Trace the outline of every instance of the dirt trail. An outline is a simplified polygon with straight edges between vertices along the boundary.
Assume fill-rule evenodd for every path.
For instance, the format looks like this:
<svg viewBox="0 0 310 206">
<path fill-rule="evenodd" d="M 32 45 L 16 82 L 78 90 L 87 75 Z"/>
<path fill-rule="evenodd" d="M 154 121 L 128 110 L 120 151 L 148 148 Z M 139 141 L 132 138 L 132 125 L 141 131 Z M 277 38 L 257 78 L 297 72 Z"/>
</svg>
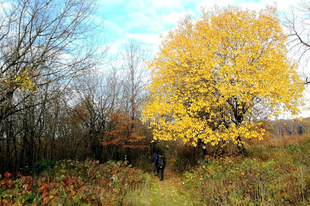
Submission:
<svg viewBox="0 0 310 206">
<path fill-rule="evenodd" d="M 186 205 L 193 205 L 192 201 L 190 201 L 190 200 L 185 192 L 180 192 L 181 187 L 180 187 L 183 183 L 181 179 L 177 174 L 172 171 L 171 167 L 168 165 L 164 173 L 164 180 L 162 181 L 161 182 L 157 176 L 153 176 L 153 179 L 150 190 L 151 188 L 153 195 L 151 196 L 155 198 L 150 198 L 151 204 L 155 206 L 160 205 L 168 206 L 173 205 L 181 206 Z"/>
</svg>

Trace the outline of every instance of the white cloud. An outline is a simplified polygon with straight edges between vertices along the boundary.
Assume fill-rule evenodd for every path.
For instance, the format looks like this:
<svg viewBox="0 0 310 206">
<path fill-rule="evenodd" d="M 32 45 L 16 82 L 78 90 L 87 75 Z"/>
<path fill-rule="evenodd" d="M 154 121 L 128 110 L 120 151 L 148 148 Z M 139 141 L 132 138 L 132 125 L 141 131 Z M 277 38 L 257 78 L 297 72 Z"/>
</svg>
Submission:
<svg viewBox="0 0 310 206">
<path fill-rule="evenodd" d="M 170 13 L 166 15 L 163 15 L 162 20 L 165 23 L 172 24 L 176 24 L 183 15 L 183 13 L 173 12 Z"/>
<path fill-rule="evenodd" d="M 188 15 L 196 16 L 194 11 L 190 10 L 185 10 L 187 11 L 179 12 L 175 12 L 175 11 L 168 14 L 162 16 L 162 21 L 163 23 L 176 26 L 178 23 L 184 16 L 190 14 Z"/>
<path fill-rule="evenodd" d="M 246 8 L 250 9 L 259 10 L 265 8 L 265 6 L 270 5 L 276 5 L 278 9 L 278 11 L 281 11 L 289 9 L 289 8 L 292 3 L 292 1 L 290 0 L 283 0 L 275 2 L 273 1 L 268 0 L 254 1 L 249 1 L 241 0 L 243 1 L 237 0 L 202 0 L 204 1 L 200 1 L 197 5 L 197 10 L 199 10 L 201 6 L 208 8 L 212 7 L 215 5 L 220 6 L 220 7 L 229 5 L 234 6 L 239 6 L 245 9 Z"/>
<path fill-rule="evenodd" d="M 244 3 L 237 6 L 239 6 L 243 9 L 255 10 L 258 11 L 265 8 L 266 5 L 262 4 L 263 3 L 253 2 L 246 2 L 248 3 Z"/>
<path fill-rule="evenodd" d="M 127 33 L 126 35 L 127 39 L 135 39 L 144 43 L 148 46 L 152 55 L 155 55 L 158 51 L 158 50 L 160 43 L 161 39 L 159 35 L 155 34 L 151 34 L 135 33 Z"/>
<path fill-rule="evenodd" d="M 236 5 L 235 2 L 236 1 L 226 0 L 202 0 L 204 1 L 200 1 L 197 5 L 196 8 L 199 12 L 200 11 L 202 7 L 208 9 L 206 8 L 211 8 L 215 6 L 216 5 L 221 7 L 222 6 L 232 5 Z"/>
<path fill-rule="evenodd" d="M 148 6 L 153 8 L 154 9 L 162 8 L 170 10 L 175 10 L 173 11 L 182 10 L 180 11 L 184 10 L 182 2 L 182 0 L 151 0 L 147 0 L 146 3 Z"/>
<path fill-rule="evenodd" d="M 151 44 L 157 44 L 159 39 L 159 35 L 150 34 L 136 33 L 128 33 L 125 35 L 129 38 L 137 39 L 143 42 Z"/>
<path fill-rule="evenodd" d="M 12 9 L 12 5 L 10 3 L 6 2 L 0 2 L 0 11 L 3 12 L 6 10 L 11 9 Z"/>
<path fill-rule="evenodd" d="M 109 30 L 115 34 L 116 32 L 116 34 L 120 34 L 124 33 L 124 31 L 121 27 L 120 29 L 120 26 L 115 23 L 112 22 L 108 20 L 105 20 L 104 22 L 104 26 Z"/>
</svg>

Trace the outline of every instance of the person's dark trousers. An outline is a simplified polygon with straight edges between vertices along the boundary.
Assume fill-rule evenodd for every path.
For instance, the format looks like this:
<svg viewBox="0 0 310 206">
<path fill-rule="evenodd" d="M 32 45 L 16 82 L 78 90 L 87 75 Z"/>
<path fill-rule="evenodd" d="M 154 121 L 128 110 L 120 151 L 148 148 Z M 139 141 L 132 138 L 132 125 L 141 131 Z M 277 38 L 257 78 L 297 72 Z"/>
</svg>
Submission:
<svg viewBox="0 0 310 206">
<path fill-rule="evenodd" d="M 161 167 L 163 168 L 159 168 L 159 179 L 162 180 L 164 179 L 164 171 L 165 167 Z"/>
<path fill-rule="evenodd" d="M 154 170 L 154 175 L 158 175 L 158 168 L 156 164 L 153 164 Z"/>
</svg>

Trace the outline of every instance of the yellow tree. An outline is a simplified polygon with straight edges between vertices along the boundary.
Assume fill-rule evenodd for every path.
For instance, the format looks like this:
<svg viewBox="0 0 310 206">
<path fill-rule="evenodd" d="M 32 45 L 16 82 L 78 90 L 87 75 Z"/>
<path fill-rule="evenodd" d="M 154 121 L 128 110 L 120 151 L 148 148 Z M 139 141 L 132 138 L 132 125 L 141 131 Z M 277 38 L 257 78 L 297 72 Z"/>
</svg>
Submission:
<svg viewBox="0 0 310 206">
<path fill-rule="evenodd" d="M 163 40 L 160 50 L 153 61 L 148 64 L 153 74 L 153 81 L 149 88 L 149 98 L 143 109 L 144 121 L 150 122 L 155 140 L 175 140 L 179 138 L 185 143 L 189 141 L 196 145 L 199 139 L 206 143 L 217 145 L 220 141 L 224 142 L 231 141 L 242 147 L 244 138 L 262 138 L 266 130 L 257 123 L 270 115 L 276 115 L 283 111 L 295 114 L 299 111 L 298 106 L 302 104 L 303 83 L 295 70 L 297 65 L 287 57 L 287 51 L 284 43 L 286 38 L 281 29 L 276 13 L 276 7 L 267 7 L 259 12 L 246 10 L 236 7 L 219 8 L 215 7 L 212 11 L 203 11 L 202 19 L 194 19 L 188 16 L 181 20 L 177 28 L 170 31 Z"/>
</svg>

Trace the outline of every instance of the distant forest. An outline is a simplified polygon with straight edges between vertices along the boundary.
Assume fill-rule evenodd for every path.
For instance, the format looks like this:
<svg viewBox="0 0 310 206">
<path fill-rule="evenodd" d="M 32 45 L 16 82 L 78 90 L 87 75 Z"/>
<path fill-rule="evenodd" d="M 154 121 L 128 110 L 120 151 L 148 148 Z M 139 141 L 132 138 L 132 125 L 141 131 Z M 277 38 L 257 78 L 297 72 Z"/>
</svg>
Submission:
<svg viewBox="0 0 310 206">
<path fill-rule="evenodd" d="M 307 133 L 309 125 L 309 121 L 310 119 L 309 117 L 307 118 L 302 119 L 304 120 L 291 119 L 287 119 L 289 120 L 282 119 L 275 121 L 270 121 L 270 125 L 269 129 L 268 129 L 270 133 L 276 136 L 281 137 L 289 136 L 294 135 L 303 135 Z"/>
</svg>

